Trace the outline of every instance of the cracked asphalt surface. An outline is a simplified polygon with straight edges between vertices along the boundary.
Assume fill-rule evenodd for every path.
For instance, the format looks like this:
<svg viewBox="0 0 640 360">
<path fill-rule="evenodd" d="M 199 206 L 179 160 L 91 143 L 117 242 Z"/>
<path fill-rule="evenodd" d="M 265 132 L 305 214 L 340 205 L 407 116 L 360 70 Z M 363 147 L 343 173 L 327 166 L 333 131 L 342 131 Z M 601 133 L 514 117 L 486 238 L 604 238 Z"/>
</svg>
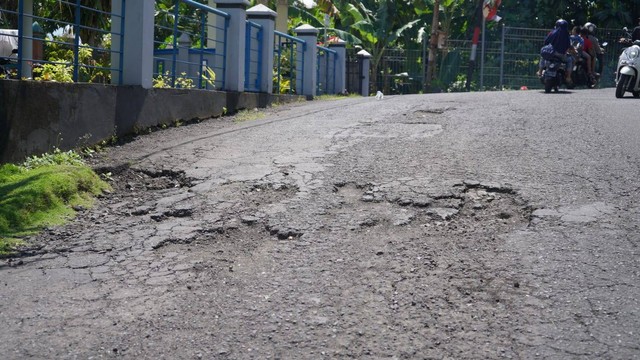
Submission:
<svg viewBox="0 0 640 360">
<path fill-rule="evenodd" d="M 547 95 L 535 91 L 386 97 L 381 101 L 366 97 L 292 104 L 267 109 L 262 119 L 237 123 L 232 116 L 156 132 L 102 153 L 94 165 L 99 172 L 112 174 L 114 190 L 66 226 L 49 229 L 29 240 L 32 245 L 17 257 L 0 260 L 0 357 L 4 359 L 199 359 L 496 359 L 640 359 L 639 206 L 640 149 L 636 99 L 615 99 L 611 89 Z"/>
</svg>

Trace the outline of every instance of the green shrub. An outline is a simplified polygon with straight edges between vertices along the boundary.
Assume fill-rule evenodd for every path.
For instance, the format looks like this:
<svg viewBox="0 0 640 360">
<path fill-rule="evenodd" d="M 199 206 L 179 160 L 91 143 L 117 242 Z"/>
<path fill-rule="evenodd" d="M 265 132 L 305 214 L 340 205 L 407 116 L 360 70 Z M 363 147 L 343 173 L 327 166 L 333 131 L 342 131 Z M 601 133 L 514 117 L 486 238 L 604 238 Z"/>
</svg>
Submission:
<svg viewBox="0 0 640 360">
<path fill-rule="evenodd" d="M 169 71 L 164 74 L 160 74 L 153 79 L 153 88 L 172 88 L 172 78 Z M 175 88 L 190 89 L 195 87 L 193 79 L 187 77 L 185 72 L 181 72 L 181 76 L 175 78 Z"/>
<path fill-rule="evenodd" d="M 75 215 L 74 206 L 90 207 L 93 203 L 94 197 L 111 188 L 108 184 L 84 164 L 80 156 L 72 151 L 65 152 L 55 149 L 53 153 L 30 157 L 22 165 L 7 164 L 0 166 L 0 254 L 5 254 L 10 252 L 21 243 L 20 237 L 38 232 L 45 226 L 58 225 L 63 223 Z"/>
<path fill-rule="evenodd" d="M 73 65 L 75 61 L 74 45 L 67 42 L 67 39 L 60 37 L 56 37 L 54 42 L 46 42 L 44 58 L 48 63 L 34 67 L 33 72 L 33 79 L 40 81 L 73 82 Z M 93 48 L 86 46 L 80 46 L 78 50 L 78 81 L 83 82 L 101 82 L 105 83 L 109 82 L 111 77 L 109 52 L 105 51 L 96 54 Z M 105 36 L 102 46 L 105 48 L 110 48 L 110 36 Z"/>
<path fill-rule="evenodd" d="M 64 152 L 57 148 L 55 148 L 53 152 L 44 154 L 40 156 L 34 156 L 28 157 L 22 165 L 26 169 L 33 169 L 44 166 L 57 165 L 66 165 L 81 166 L 85 164 L 81 156 L 77 153 L 71 150 L 66 152 Z"/>
</svg>

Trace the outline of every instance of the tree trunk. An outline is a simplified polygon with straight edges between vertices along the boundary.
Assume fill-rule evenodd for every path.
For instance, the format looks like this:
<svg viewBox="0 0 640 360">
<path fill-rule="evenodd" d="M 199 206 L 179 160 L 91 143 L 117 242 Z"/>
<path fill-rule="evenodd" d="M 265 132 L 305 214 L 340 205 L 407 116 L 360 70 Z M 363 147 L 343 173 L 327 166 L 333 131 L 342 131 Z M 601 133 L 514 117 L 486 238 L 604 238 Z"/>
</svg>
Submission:
<svg viewBox="0 0 640 360">
<path fill-rule="evenodd" d="M 432 22 L 430 42 L 428 58 L 428 64 L 426 78 L 426 88 L 431 91 L 432 85 L 432 81 L 434 76 L 436 64 L 436 57 L 438 37 L 439 18 L 440 0 L 435 0 L 434 3 L 433 17 Z"/>
</svg>

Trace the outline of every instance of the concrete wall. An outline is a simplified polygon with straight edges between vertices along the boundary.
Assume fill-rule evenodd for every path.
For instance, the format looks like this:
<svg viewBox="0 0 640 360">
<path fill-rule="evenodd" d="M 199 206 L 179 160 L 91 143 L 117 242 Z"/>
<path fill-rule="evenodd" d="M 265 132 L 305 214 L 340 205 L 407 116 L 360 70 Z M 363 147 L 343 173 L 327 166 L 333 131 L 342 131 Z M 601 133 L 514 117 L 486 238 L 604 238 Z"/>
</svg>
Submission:
<svg viewBox="0 0 640 360">
<path fill-rule="evenodd" d="M 4 80 L 0 80 L 0 163 L 21 162 L 28 156 L 49 152 L 55 147 L 66 150 L 95 145 L 114 136 L 121 137 L 132 133 L 136 130 L 163 124 L 170 125 L 176 121 L 207 119 L 223 115 L 225 107 L 228 112 L 265 107 L 274 102 L 298 101 L 299 96 L 275 95 L 260 93 L 238 93 L 197 90 L 171 89 L 147 89 L 137 86 L 121 86 Z"/>
</svg>

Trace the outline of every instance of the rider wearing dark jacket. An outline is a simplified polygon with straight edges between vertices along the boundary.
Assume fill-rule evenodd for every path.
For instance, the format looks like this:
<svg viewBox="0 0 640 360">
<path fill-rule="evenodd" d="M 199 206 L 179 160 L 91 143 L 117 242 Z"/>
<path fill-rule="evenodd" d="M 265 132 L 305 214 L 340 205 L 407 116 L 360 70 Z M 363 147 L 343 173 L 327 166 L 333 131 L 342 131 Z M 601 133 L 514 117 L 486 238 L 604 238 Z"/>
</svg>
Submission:
<svg viewBox="0 0 640 360">
<path fill-rule="evenodd" d="M 567 51 L 571 48 L 571 44 L 569 30 L 569 25 L 567 21 L 560 18 L 556 23 L 555 29 L 546 37 L 544 44 L 546 45 L 551 44 L 557 54 L 563 58 L 564 58 L 567 64 L 566 75 L 567 84 L 571 82 L 571 73 L 573 65 L 573 59 L 571 56 L 567 56 Z"/>
<path fill-rule="evenodd" d="M 556 52 L 561 54 L 565 54 L 571 45 L 570 40 L 570 36 L 568 26 L 568 22 L 561 19 L 556 22 L 556 26 L 552 32 L 548 34 L 545 40 L 544 45 L 551 44 Z"/>
</svg>

